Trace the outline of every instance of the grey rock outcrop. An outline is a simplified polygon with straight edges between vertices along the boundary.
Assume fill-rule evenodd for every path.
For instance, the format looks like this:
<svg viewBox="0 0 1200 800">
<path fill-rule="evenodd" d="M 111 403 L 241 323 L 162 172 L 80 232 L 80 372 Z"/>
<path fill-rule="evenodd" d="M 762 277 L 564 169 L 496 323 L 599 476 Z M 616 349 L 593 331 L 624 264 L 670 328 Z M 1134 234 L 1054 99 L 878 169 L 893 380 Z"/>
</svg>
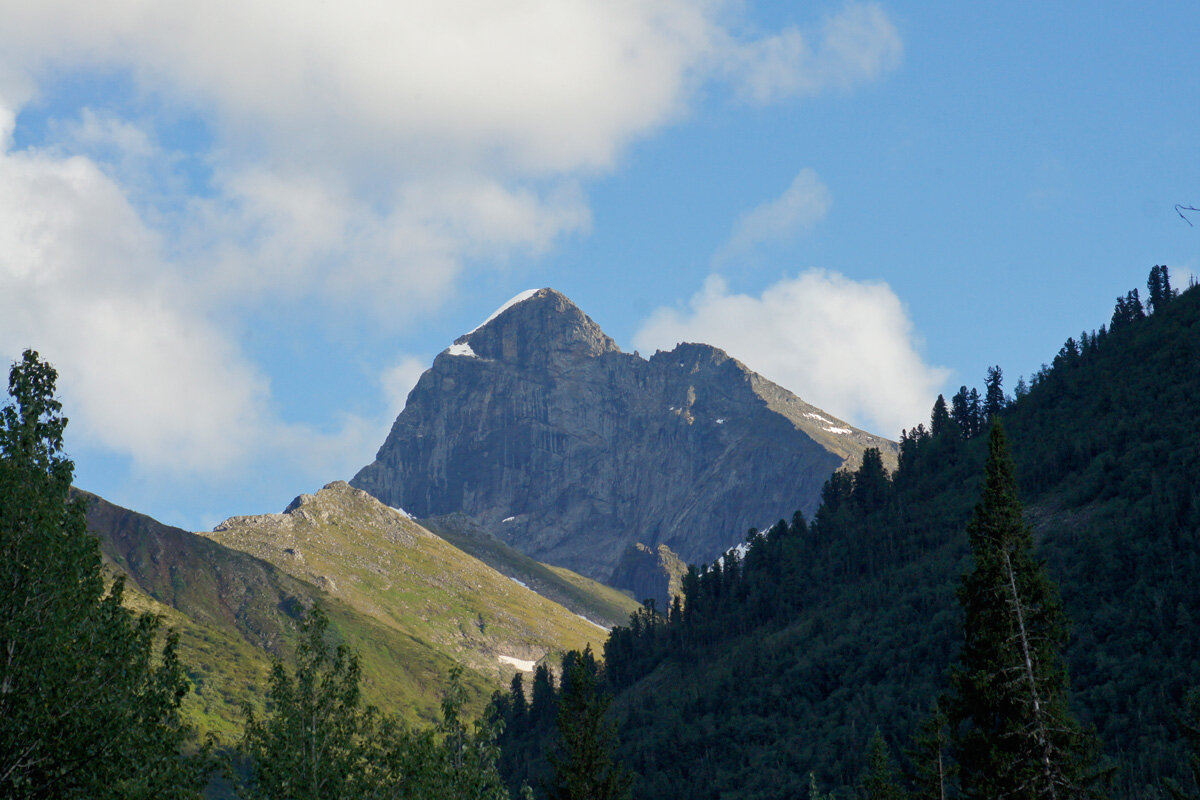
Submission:
<svg viewBox="0 0 1200 800">
<path fill-rule="evenodd" d="M 815 510 L 823 483 L 836 468 L 856 465 L 866 447 L 880 447 L 886 461 L 894 461 L 896 444 L 858 429 L 806 403 L 709 344 L 683 344 L 647 359 L 625 352 L 566 297 L 550 288 L 528 294 L 443 351 L 418 381 L 374 461 L 357 474 L 350 483 L 419 518 L 462 511 L 505 542 L 540 561 L 563 565 L 595 579 L 608 582 L 623 553 L 636 542 L 654 548 L 663 543 L 688 563 L 706 563 L 743 538 L 750 526 L 765 527 L 799 508 L 809 515 Z"/>
</svg>

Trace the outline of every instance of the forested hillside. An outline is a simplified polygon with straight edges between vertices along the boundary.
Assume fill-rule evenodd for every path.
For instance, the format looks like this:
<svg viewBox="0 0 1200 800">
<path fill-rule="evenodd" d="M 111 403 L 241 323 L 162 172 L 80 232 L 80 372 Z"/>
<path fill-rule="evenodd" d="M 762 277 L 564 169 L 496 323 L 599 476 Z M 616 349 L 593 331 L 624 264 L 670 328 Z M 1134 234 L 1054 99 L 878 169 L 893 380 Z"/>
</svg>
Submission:
<svg viewBox="0 0 1200 800">
<path fill-rule="evenodd" d="M 660 615 L 645 610 L 612 634 L 605 651 L 604 680 L 614 695 L 624 761 L 637 773 L 636 798 L 778 798 L 807 796 L 811 771 L 819 787 L 849 792 L 864 771 L 866 745 L 877 727 L 906 771 L 914 766 L 904 754 L 941 693 L 961 642 L 961 611 L 954 592 L 970 566 L 966 525 L 980 494 L 990 421 L 999 417 L 1009 432 L 1021 495 L 1050 579 L 1058 583 L 1067 615 L 1074 623 L 1068 653 L 1074 714 L 1097 729 L 1104 751 L 1115 765 L 1114 797 L 1160 797 L 1163 777 L 1183 775 L 1186 761 L 1177 722 L 1187 688 L 1200 682 L 1200 603 L 1193 584 L 1200 565 L 1200 432 L 1195 424 L 1200 384 L 1200 292 L 1171 293 L 1165 271 L 1152 270 L 1148 310 L 1134 290 L 1119 299 L 1110 324 L 1067 340 L 1052 362 L 1006 397 L 999 367 L 989 369 L 983 392 L 963 387 L 949 403 L 939 398 L 928 425 L 902 435 L 899 468 L 889 476 L 878 459 L 866 459 L 858 472 L 834 474 L 811 523 L 798 514 L 763 533 L 750 531 L 748 552 L 687 574 L 683 601 Z M 539 761 L 525 757 L 549 740 L 554 704 L 547 701 L 548 676 L 540 676 L 529 707 L 510 695 L 499 704 L 510 720 L 503 761 L 512 782 L 537 784 Z"/>
</svg>

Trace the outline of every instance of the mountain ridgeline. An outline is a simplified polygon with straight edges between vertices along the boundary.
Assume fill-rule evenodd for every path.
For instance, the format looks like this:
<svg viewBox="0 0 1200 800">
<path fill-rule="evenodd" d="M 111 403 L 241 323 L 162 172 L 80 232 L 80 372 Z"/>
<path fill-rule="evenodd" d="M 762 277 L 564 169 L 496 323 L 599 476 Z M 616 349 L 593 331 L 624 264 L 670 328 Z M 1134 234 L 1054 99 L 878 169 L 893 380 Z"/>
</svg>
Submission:
<svg viewBox="0 0 1200 800">
<path fill-rule="evenodd" d="M 1093 726 L 1112 766 L 1112 798 L 1166 798 L 1165 781 L 1178 778 L 1192 793 L 1180 717 L 1188 690 L 1200 683 L 1200 596 L 1194 588 L 1200 560 L 1200 430 L 1195 423 L 1200 395 L 1200 291 L 1170 292 L 1164 269 L 1151 274 L 1151 315 L 1134 291 L 1120 298 L 1109 326 L 1068 339 L 1054 359 L 1007 398 L 1000 390 L 1002 372 L 990 369 L 987 393 L 962 388 L 951 404 L 939 398 L 929 424 L 902 435 L 898 467 L 889 476 L 870 458 L 857 472 L 832 475 L 815 514 L 798 513 L 755 536 L 743 558 L 728 557 L 684 576 L 681 601 L 662 615 L 642 611 L 609 636 L 602 671 L 622 737 L 622 758 L 638 775 L 636 798 L 777 798 L 810 796 L 810 780 L 843 796 L 863 796 L 867 742 L 878 729 L 871 765 L 890 750 L 918 797 L 939 797 L 928 781 L 930 741 L 942 766 L 931 706 L 950 689 L 949 672 L 963 645 L 963 614 L 955 593 L 973 563 L 966 526 L 981 495 L 990 417 L 1000 418 L 1009 435 L 1023 504 L 1038 558 L 1059 588 L 1072 633 L 1067 649 L 1072 709 L 1084 726 Z M 548 676 L 538 675 L 530 705 L 513 694 L 496 703 L 507 722 L 503 765 L 511 785 L 536 782 L 545 762 L 529 756 L 550 741 L 554 710 Z"/>
<path fill-rule="evenodd" d="M 431 368 L 422 375 L 374 461 L 355 476 L 350 484 L 420 518 L 460 513 L 502 541 L 540 561 L 567 567 L 592 578 L 663 597 L 669 580 L 664 567 L 658 587 L 646 582 L 646 569 L 630 569 L 638 554 L 666 547 L 686 563 L 707 562 L 741 540 L 748 526 L 762 526 L 790 509 L 816 510 L 824 481 L 836 468 L 857 466 L 866 448 L 877 448 L 894 464 L 896 444 L 862 431 L 806 403 L 712 346 L 686 343 L 647 359 L 625 352 L 566 297 L 550 288 L 523 294 L 437 356 Z"/>
</svg>

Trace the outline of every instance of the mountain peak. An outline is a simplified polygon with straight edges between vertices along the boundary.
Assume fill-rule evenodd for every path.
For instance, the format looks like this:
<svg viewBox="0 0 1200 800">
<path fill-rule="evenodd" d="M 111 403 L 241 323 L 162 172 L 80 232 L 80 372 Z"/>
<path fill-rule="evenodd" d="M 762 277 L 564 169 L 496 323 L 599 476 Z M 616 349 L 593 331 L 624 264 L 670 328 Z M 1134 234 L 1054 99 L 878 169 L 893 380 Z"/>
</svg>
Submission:
<svg viewBox="0 0 1200 800">
<path fill-rule="evenodd" d="M 619 347 L 590 318 L 562 293 L 549 287 L 520 293 L 502 306 L 474 330 L 459 337 L 444 354 L 453 357 L 471 357 L 519 363 L 527 363 L 546 357 L 593 357 L 608 352 L 619 352 Z"/>
<path fill-rule="evenodd" d="M 564 566 L 598 580 L 610 580 L 616 563 L 630 544 L 665 545 L 686 563 L 707 563 L 740 540 L 746 528 L 800 510 L 812 514 L 828 475 L 841 466 L 856 466 L 867 446 L 894 454 L 896 445 L 847 426 L 761 377 L 717 347 L 689 342 L 647 359 L 628 355 L 567 297 L 550 288 L 521 294 L 437 357 L 418 382 L 373 462 L 359 471 L 350 484 L 422 518 L 461 512 L 500 540 L 537 559 Z"/>
</svg>

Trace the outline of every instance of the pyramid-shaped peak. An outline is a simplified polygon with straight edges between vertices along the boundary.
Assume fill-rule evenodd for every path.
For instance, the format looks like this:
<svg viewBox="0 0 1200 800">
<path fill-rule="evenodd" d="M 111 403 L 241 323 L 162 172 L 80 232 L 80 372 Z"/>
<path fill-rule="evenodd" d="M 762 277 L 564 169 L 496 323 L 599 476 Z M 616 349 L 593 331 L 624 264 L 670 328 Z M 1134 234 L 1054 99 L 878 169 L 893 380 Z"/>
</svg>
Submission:
<svg viewBox="0 0 1200 800">
<path fill-rule="evenodd" d="M 489 359 L 522 361 L 540 354 L 571 354 L 581 356 L 596 356 L 608 351 L 619 351 L 616 343 L 601 330 L 599 326 L 561 292 L 548 287 L 520 293 L 502 306 L 473 331 L 457 339 L 450 354 L 463 353 Z"/>
</svg>

